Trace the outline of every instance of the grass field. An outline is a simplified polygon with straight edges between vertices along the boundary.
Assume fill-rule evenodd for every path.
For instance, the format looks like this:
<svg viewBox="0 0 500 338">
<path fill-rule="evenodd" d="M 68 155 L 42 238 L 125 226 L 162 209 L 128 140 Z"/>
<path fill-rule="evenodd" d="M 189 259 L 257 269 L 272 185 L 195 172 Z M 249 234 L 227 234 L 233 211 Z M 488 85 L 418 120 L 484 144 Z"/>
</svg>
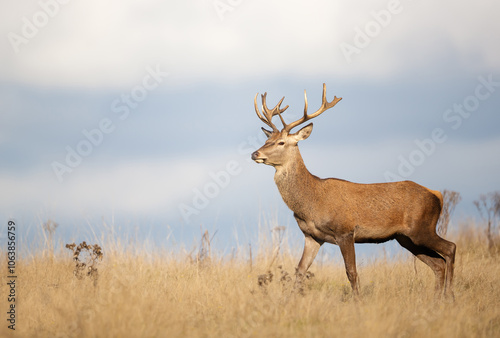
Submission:
<svg viewBox="0 0 500 338">
<path fill-rule="evenodd" d="M 5 337 L 319 337 L 500 337 L 500 255 L 489 253 L 486 241 L 478 230 L 465 230 L 450 239 L 458 245 L 454 287 L 456 299 L 454 303 L 433 301 L 434 276 L 429 268 L 408 255 L 386 261 L 381 257 L 359 267 L 362 300 L 358 302 L 353 299 L 343 266 L 339 263 L 313 264 L 310 270 L 315 276 L 307 281 L 304 295 L 292 294 L 293 276 L 297 259 L 283 250 L 277 253 L 271 246 L 263 246 L 254 256 L 251 263 L 248 257 L 220 257 L 205 250 L 200 260 L 186 254 L 159 252 L 142 256 L 133 250 L 117 249 L 116 245 L 101 244 L 104 256 L 97 266 L 98 278 L 84 276 L 80 279 L 75 277 L 71 251 L 62 247 L 54 256 L 45 251 L 33 256 L 21 257 L 18 261 L 16 331 L 9 330 L 5 319 L 1 320 L 0 336 Z M 1 312 L 6 319 L 8 289 L 5 272 L 1 284 Z M 267 275 L 267 285 L 258 286 L 259 275 Z"/>
</svg>

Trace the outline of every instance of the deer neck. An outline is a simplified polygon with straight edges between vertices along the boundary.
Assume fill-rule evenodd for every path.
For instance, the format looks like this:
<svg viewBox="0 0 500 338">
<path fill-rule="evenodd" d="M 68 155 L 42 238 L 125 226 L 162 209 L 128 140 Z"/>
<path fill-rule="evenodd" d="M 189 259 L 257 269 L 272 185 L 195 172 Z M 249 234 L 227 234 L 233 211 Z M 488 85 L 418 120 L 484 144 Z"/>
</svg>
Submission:
<svg viewBox="0 0 500 338">
<path fill-rule="evenodd" d="M 276 171 L 274 178 L 276 184 L 284 201 L 290 209 L 297 214 L 301 214 L 307 208 L 306 203 L 313 198 L 317 183 L 317 178 L 308 171 L 298 149 L 292 158 L 284 164 L 275 167 Z"/>
</svg>

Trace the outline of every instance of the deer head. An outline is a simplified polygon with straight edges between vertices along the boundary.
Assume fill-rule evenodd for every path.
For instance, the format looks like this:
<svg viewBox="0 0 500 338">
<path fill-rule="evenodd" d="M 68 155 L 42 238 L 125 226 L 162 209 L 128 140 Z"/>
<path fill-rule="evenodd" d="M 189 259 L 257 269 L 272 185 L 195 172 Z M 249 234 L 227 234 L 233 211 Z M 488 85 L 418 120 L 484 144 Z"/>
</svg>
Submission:
<svg viewBox="0 0 500 338">
<path fill-rule="evenodd" d="M 268 126 L 272 128 L 272 131 L 262 128 L 268 139 L 263 146 L 252 154 L 252 159 L 258 163 L 262 163 L 273 166 L 278 166 L 285 165 L 289 160 L 294 160 L 295 155 L 298 151 L 297 145 L 299 141 L 304 140 L 310 136 L 314 124 L 310 123 L 295 133 L 291 133 L 292 129 L 311 119 L 316 117 L 337 104 L 342 99 L 336 97 L 329 103 L 326 98 L 326 85 L 324 83 L 323 88 L 322 105 L 317 111 L 311 114 L 307 114 L 308 104 L 306 91 L 304 91 L 304 99 L 305 101 L 304 114 L 301 118 L 291 123 L 286 124 L 281 114 L 289 107 L 280 108 L 284 98 L 284 96 L 273 109 L 267 108 L 266 99 L 267 93 L 262 94 L 262 114 L 257 105 L 257 94 L 254 100 L 255 110 L 259 118 Z M 281 131 L 273 124 L 272 119 L 276 115 L 278 115 L 283 125 L 283 129 Z"/>
</svg>

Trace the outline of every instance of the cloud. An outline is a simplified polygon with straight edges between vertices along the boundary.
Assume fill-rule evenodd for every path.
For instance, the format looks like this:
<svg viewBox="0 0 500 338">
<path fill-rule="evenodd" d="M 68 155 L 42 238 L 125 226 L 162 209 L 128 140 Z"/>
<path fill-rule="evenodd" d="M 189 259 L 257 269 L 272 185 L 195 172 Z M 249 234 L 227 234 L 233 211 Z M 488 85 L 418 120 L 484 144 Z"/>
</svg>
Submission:
<svg viewBox="0 0 500 338">
<path fill-rule="evenodd" d="M 101 87 L 134 85 L 142 75 L 146 66 L 160 64 L 179 84 L 194 81 L 232 81 L 259 76 L 276 76 L 283 74 L 300 76 L 381 78 L 398 75 L 409 70 L 437 69 L 451 61 L 463 66 L 465 71 L 500 70 L 500 47 L 496 42 L 494 33 L 500 29 L 500 24 L 494 15 L 500 8 L 500 4 L 489 1 L 478 1 L 472 6 L 454 1 L 442 1 L 435 3 L 400 1 L 397 13 L 392 14 L 387 25 L 380 24 L 375 17 L 389 8 L 394 1 L 370 1 L 338 3 L 324 0 L 304 2 L 274 1 L 232 2 L 232 10 L 224 12 L 223 19 L 214 6 L 215 1 L 166 2 L 162 1 L 85 1 L 73 0 L 53 10 L 53 16 L 47 15 L 47 23 L 41 21 L 35 35 L 19 45 L 17 54 L 8 38 L 4 39 L 1 46 L 5 59 L 0 66 L 4 81 L 20 82 L 40 85 Z M 1 33 L 7 37 L 11 33 L 22 35 L 27 20 L 34 24 L 37 13 L 45 11 L 40 3 L 56 3 L 56 0 L 41 0 L 28 6 L 19 2 L 9 2 L 1 15 Z M 341 43 L 355 44 L 356 29 L 366 32 L 370 24 L 374 29 L 369 44 L 352 57 L 353 61 L 348 63 L 340 48 Z"/>
<path fill-rule="evenodd" d="M 98 165 L 84 164 L 65 176 L 62 184 L 57 183 L 54 173 L 48 170 L 39 169 L 20 175 L 10 172 L 5 172 L 0 175 L 0 186 L 10 194 L 3 194 L 0 198 L 0 203 L 5 213 L 26 212 L 47 211 L 66 216 L 74 214 L 97 213 L 115 211 L 119 214 L 135 214 L 142 213 L 146 215 L 153 212 L 157 214 L 164 212 L 167 217 L 169 212 L 189 194 L 188 187 L 204 182 L 206 174 L 209 170 L 203 163 L 192 158 L 172 159 L 166 160 L 147 160 L 103 165 L 101 161 Z"/>
</svg>

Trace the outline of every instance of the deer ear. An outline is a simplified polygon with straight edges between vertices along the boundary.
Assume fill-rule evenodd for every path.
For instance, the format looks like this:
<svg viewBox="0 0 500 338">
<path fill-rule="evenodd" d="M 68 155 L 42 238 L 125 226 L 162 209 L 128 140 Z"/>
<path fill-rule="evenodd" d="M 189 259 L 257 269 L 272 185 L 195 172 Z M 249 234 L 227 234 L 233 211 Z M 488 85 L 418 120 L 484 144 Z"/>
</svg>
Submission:
<svg viewBox="0 0 500 338">
<path fill-rule="evenodd" d="M 302 128 L 297 132 L 293 134 L 297 142 L 303 140 L 307 139 L 310 135 L 312 131 L 313 127 L 313 123 L 311 123 L 306 126 Z"/>
<path fill-rule="evenodd" d="M 272 135 L 272 131 L 266 130 L 265 128 L 261 127 L 261 128 L 267 137 L 268 138 Z"/>
</svg>

